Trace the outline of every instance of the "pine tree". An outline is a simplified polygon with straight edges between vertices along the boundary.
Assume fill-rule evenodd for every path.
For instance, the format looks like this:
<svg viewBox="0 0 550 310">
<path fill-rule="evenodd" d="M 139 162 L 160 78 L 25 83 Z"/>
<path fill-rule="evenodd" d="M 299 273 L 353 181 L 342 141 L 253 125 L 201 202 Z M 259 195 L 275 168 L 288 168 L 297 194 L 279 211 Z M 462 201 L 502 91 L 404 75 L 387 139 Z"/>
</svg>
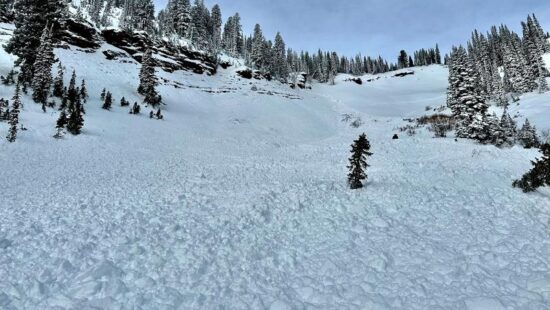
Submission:
<svg viewBox="0 0 550 310">
<path fill-rule="evenodd" d="M 57 131 L 55 135 L 54 134 L 54 138 L 60 138 L 63 136 L 63 132 L 67 123 L 67 117 L 65 109 L 62 109 L 60 113 L 58 118 L 56 122 L 56 127 Z"/>
<path fill-rule="evenodd" d="M 507 109 L 505 108 L 501 118 L 500 121 L 500 126 L 503 131 L 505 138 L 506 136 L 506 140 L 505 144 L 510 146 L 515 144 L 516 140 L 517 132 L 517 126 L 509 114 Z"/>
<path fill-rule="evenodd" d="M 215 52 L 216 56 L 221 48 L 221 44 L 222 26 L 223 22 L 222 19 L 222 15 L 220 7 L 217 4 L 212 8 L 211 13 L 211 20 L 210 18 L 211 24 L 212 42 L 212 46 Z"/>
<path fill-rule="evenodd" d="M 67 129 L 71 134 L 75 135 L 79 135 L 83 126 L 84 122 L 83 117 L 83 109 L 80 97 L 80 94 L 76 86 L 76 73 L 74 70 L 73 72 L 66 95 L 68 114 L 69 116 L 67 122 Z"/>
<path fill-rule="evenodd" d="M 366 170 L 369 166 L 367 162 L 367 157 L 374 155 L 370 151 L 370 143 L 367 139 L 366 135 L 362 134 L 352 145 L 351 156 L 349 160 L 349 166 L 348 183 L 351 189 L 359 189 L 363 187 L 363 183 L 362 182 L 368 178 Z"/>
<path fill-rule="evenodd" d="M 124 98 L 126 97 L 122 97 L 120 103 L 121 107 L 124 107 L 129 106 L 130 103 Z"/>
<path fill-rule="evenodd" d="M 136 115 L 140 114 L 141 109 L 140 105 L 136 102 L 132 105 L 134 106 L 130 109 L 130 114 L 132 114 Z"/>
<path fill-rule="evenodd" d="M 145 96 L 144 102 L 155 107 L 161 104 L 162 99 L 156 90 L 157 80 L 155 74 L 155 66 L 151 50 L 147 50 L 143 56 L 142 62 L 142 66 L 140 72 L 140 84 L 138 88 L 138 91 L 140 94 Z"/>
<path fill-rule="evenodd" d="M 454 47 L 449 60 L 449 85 L 447 103 L 450 108 L 457 123 L 457 136 L 464 138 L 471 138 L 481 141 L 485 140 L 486 126 L 484 122 L 486 119 L 485 114 L 488 108 L 485 102 L 482 90 L 480 84 L 480 79 L 471 59 L 467 54 L 465 49 L 462 46 L 458 48 Z"/>
<path fill-rule="evenodd" d="M 152 0 L 125 0 L 121 20 L 121 27 L 129 31 L 142 31 L 153 32 L 154 28 L 154 24 L 155 18 L 154 19 L 155 9 Z"/>
<path fill-rule="evenodd" d="M 109 92 L 107 92 L 105 97 L 104 102 L 102 106 L 102 108 L 106 110 L 110 110 L 112 106 L 112 94 Z"/>
<path fill-rule="evenodd" d="M 6 139 L 11 143 L 15 142 L 17 137 L 17 131 L 18 131 L 17 127 L 19 123 L 19 114 L 21 105 L 20 86 L 19 81 L 16 86 L 16 90 L 14 95 L 12 99 L 12 105 L 11 109 L 9 113 L 9 120 L 8 120 L 10 128 Z"/>
<path fill-rule="evenodd" d="M 274 66 L 274 74 L 276 77 L 286 81 L 288 74 L 288 64 L 286 58 L 286 48 L 285 43 L 280 33 L 278 32 L 275 38 L 275 43 L 273 48 Z"/>
<path fill-rule="evenodd" d="M 15 24 L 16 28 L 9 42 L 5 47 L 6 51 L 17 56 L 16 65 L 20 66 L 21 70 L 20 78 L 23 82 L 22 87 L 32 82 L 33 74 L 33 66 L 35 62 L 38 50 L 40 46 L 40 36 L 47 24 L 55 28 L 56 22 L 61 16 L 66 6 L 66 1 L 62 0 L 18 0 L 15 4 L 15 11 L 18 13 L 16 17 Z"/>
<path fill-rule="evenodd" d="M 83 102 L 86 103 L 88 98 L 88 94 L 85 81 L 84 78 L 81 82 L 81 86 L 79 90 L 80 90 L 80 97 Z"/>
<path fill-rule="evenodd" d="M 532 162 L 534 167 L 519 180 L 516 180 L 513 184 L 514 187 L 521 188 L 525 192 L 532 192 L 541 187 L 546 186 L 550 186 L 550 144 L 545 144 L 540 148 L 543 154 L 542 158 Z"/>
<path fill-rule="evenodd" d="M 33 100 L 38 103 L 41 103 L 44 107 L 47 102 L 52 82 L 52 76 L 51 71 L 53 64 L 55 61 L 55 56 L 53 52 L 52 37 L 51 29 L 48 24 L 44 29 L 40 41 L 40 46 L 38 50 L 34 65 L 33 85 Z"/>
<path fill-rule="evenodd" d="M 64 70 L 62 65 L 60 61 L 58 68 L 58 73 L 53 82 L 53 96 L 60 98 L 64 97 L 63 96 L 64 90 L 64 80 L 63 82 L 64 76 Z"/>
<path fill-rule="evenodd" d="M 106 93 L 106 89 L 104 88 L 101 93 L 100 98 L 103 102 L 105 99 Z"/>
<path fill-rule="evenodd" d="M 400 69 L 409 67 L 408 58 L 408 56 L 405 50 L 401 50 L 398 59 L 398 68 Z"/>
<path fill-rule="evenodd" d="M 524 124 L 518 134 L 518 138 L 523 147 L 527 148 L 528 149 L 536 147 L 538 147 L 540 144 L 538 136 L 536 132 L 536 128 L 530 124 L 529 120 L 527 118 Z"/>
<path fill-rule="evenodd" d="M 161 112 L 161 109 L 159 108 L 156 113 L 155 115 L 158 120 L 160 120 L 164 119 L 164 117 Z"/>
<path fill-rule="evenodd" d="M 252 40 L 252 49 L 250 59 L 253 65 L 258 69 L 262 69 L 264 66 L 264 56 L 265 40 L 260 25 L 256 23 L 254 30 L 254 34 Z"/>
</svg>

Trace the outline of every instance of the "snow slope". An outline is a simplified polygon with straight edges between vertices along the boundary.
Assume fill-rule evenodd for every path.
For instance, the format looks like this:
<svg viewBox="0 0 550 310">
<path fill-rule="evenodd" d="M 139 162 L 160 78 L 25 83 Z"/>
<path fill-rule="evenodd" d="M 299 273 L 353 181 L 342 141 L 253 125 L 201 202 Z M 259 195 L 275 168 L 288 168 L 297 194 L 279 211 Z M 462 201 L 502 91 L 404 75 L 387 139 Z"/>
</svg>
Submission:
<svg viewBox="0 0 550 310">
<path fill-rule="evenodd" d="M 117 106 L 110 112 L 100 109 L 99 94 L 104 87 L 113 92 L 117 103 L 122 95 L 132 102 L 141 98 L 136 95 L 138 65 L 105 60 L 101 53 L 87 54 L 72 50 L 55 51 L 69 72 L 75 67 L 79 76 L 86 78 L 91 96 L 86 106 L 84 135 L 53 140 L 56 111 L 45 114 L 26 97 L 21 119 L 27 129 L 13 145 L 0 140 L 0 309 L 550 309 L 550 191 L 546 189 L 527 195 L 510 187 L 513 180 L 524 174 L 537 152 L 518 148 L 502 149 L 454 139 L 435 139 L 424 129 L 415 136 L 391 140 L 398 127 L 405 125 L 403 118 L 423 115 L 426 106 L 436 107 L 445 104 L 446 68 L 436 66 L 416 69 L 416 75 L 396 79 L 384 74 L 380 80 L 360 86 L 340 78 L 335 86 L 315 84 L 312 91 L 293 90 L 282 84 L 237 79 L 231 68 L 209 78 L 184 72 L 158 73 L 165 80 L 159 89 L 165 100 L 165 121 L 150 120 L 147 115 L 134 116 Z M 350 142 L 365 131 L 373 147 L 368 186 L 362 191 L 348 191 L 345 176 Z M 0 50 L 0 75 L 8 72 L 12 59 Z M 341 121 L 343 113 L 365 123 L 356 129 Z M 13 88 L 1 87 L 0 97 L 12 96 Z M 0 132 L 3 136 L 8 126 L 0 122 Z"/>
</svg>

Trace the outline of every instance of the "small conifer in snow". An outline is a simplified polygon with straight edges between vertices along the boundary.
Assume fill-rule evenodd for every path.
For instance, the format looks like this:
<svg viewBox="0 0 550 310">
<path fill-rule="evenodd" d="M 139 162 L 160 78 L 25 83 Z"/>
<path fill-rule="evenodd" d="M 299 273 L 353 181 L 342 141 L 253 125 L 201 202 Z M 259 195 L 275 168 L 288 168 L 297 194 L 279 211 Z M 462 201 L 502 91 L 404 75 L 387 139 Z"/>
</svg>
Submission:
<svg viewBox="0 0 550 310">
<path fill-rule="evenodd" d="M 532 192 L 541 187 L 546 186 L 550 186 L 550 144 L 545 144 L 540 148 L 543 154 L 542 158 L 532 162 L 533 166 L 532 170 L 525 174 L 520 180 L 516 180 L 513 184 L 514 187 L 521 188 L 525 192 Z"/>
<path fill-rule="evenodd" d="M 64 93 L 64 81 L 63 83 L 64 75 L 64 70 L 62 65 L 60 61 L 58 68 L 58 72 L 53 82 L 53 96 L 60 98 L 62 98 Z"/>
<path fill-rule="evenodd" d="M 17 131 L 18 131 L 17 127 L 19 123 L 19 114 L 21 105 L 20 90 L 20 85 L 21 84 L 17 83 L 16 90 L 14 96 L 12 100 L 12 105 L 11 109 L 9 113 L 9 130 L 6 139 L 11 143 L 15 142 L 17 137 Z"/>
<path fill-rule="evenodd" d="M 522 146 L 528 149 L 536 147 L 538 147 L 540 144 L 536 131 L 535 127 L 531 125 L 528 119 L 527 118 L 524 124 L 518 134 L 518 139 Z"/>
<path fill-rule="evenodd" d="M 102 108 L 106 110 L 110 110 L 112 106 L 112 94 L 109 92 L 107 92 L 105 96 L 104 102 Z"/>
<path fill-rule="evenodd" d="M 362 133 L 359 137 L 352 145 L 351 156 L 349 159 L 349 166 L 348 183 L 351 189 L 359 189 L 363 187 L 363 181 L 366 181 L 368 177 L 366 173 L 366 170 L 369 166 L 367 162 L 367 157 L 374 155 L 370 151 L 370 143 L 367 139 L 366 135 Z"/>
</svg>

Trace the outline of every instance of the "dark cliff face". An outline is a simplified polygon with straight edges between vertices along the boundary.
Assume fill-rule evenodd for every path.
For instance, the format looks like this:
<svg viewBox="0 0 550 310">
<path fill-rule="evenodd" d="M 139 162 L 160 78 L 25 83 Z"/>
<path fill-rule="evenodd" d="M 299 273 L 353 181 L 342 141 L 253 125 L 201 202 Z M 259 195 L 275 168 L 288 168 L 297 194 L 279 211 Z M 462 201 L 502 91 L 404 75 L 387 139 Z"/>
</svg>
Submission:
<svg viewBox="0 0 550 310">
<path fill-rule="evenodd" d="M 59 41 L 58 46 L 62 48 L 70 48 L 71 45 L 93 52 L 99 49 L 103 43 L 107 43 L 116 47 L 124 51 L 137 62 L 141 62 L 142 55 L 147 48 L 151 48 L 154 54 L 161 56 L 155 58 L 156 65 L 167 72 L 173 72 L 179 70 L 191 71 L 198 74 L 203 74 L 214 75 L 217 70 L 217 62 L 216 57 L 209 56 L 205 53 L 190 50 L 184 47 L 176 46 L 168 42 L 161 40 L 154 40 L 145 32 L 132 32 L 116 29 L 107 29 L 100 32 L 89 23 L 84 21 L 80 21 L 70 18 L 59 21 L 55 36 Z M 110 60 L 116 60 L 125 57 L 120 52 L 108 51 L 102 53 Z"/>
</svg>

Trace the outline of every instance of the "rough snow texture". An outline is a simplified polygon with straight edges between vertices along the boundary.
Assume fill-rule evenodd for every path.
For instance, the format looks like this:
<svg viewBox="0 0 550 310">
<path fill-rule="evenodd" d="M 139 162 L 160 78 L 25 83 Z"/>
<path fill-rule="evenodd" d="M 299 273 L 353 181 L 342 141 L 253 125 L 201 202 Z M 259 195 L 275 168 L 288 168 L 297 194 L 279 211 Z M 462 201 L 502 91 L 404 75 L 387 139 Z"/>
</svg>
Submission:
<svg viewBox="0 0 550 310">
<path fill-rule="evenodd" d="M 99 95 L 104 86 L 114 94 L 116 104 L 123 95 L 131 102 L 142 99 L 136 94 L 138 65 L 106 60 L 101 51 L 107 49 L 121 52 L 110 45 L 91 55 L 64 49 L 56 52 L 70 73 L 74 67 L 80 77 L 85 77 L 91 97 L 86 105 L 85 126 L 82 136 L 53 140 L 57 111 L 43 112 L 26 97 L 20 122 L 27 128 L 13 145 L 0 141 L 0 309 L 482 309 L 548 309 L 550 302 L 550 192 L 547 188 L 527 196 L 510 185 L 527 170 L 537 151 L 477 145 L 467 140 L 435 139 L 422 128 L 414 138 L 400 133 L 400 140 L 391 139 L 405 118 L 423 115 L 426 106 L 438 107 L 445 103 L 446 68 L 438 66 L 415 69 L 416 75 L 396 79 L 388 75 L 362 86 L 343 82 L 345 76 L 339 77 L 336 86 L 314 84 L 313 90 L 294 90 L 277 82 L 240 80 L 230 68 L 211 78 L 184 72 L 159 73 L 165 80 L 159 89 L 166 103 L 164 121 L 149 120 L 147 107 L 142 116 L 129 115 L 127 109 L 115 106 L 111 112 L 102 110 Z M 366 131 L 373 147 L 368 187 L 359 191 L 348 191 L 345 176 L 350 143 L 361 133 Z M 14 60 L 0 50 L 0 74 L 6 74 Z M 340 120 L 344 113 L 363 124 L 357 129 Z M 522 100 L 522 113 L 537 109 L 533 100 Z M 10 97 L 14 87 L 0 86 L 0 97 Z M 7 125 L 0 122 L 0 134 L 6 133 Z"/>
</svg>

